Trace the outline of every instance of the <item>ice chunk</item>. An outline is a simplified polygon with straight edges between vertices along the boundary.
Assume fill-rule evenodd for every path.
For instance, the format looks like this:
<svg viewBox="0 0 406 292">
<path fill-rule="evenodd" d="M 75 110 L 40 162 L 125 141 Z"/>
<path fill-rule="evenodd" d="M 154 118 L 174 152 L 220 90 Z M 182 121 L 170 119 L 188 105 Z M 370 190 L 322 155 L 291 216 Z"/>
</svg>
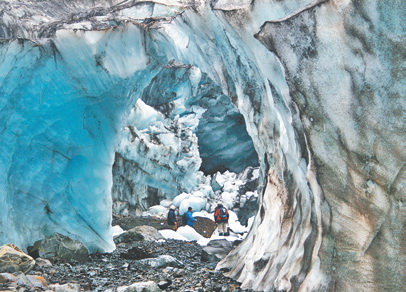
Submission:
<svg viewBox="0 0 406 292">
<path fill-rule="evenodd" d="M 191 195 L 186 199 L 182 201 L 179 207 L 179 214 L 183 214 L 187 211 L 188 207 L 192 207 L 194 211 L 198 211 L 203 210 L 206 208 L 207 199 L 203 197 L 199 197 Z"/>
<path fill-rule="evenodd" d="M 183 193 L 177 196 L 173 199 L 172 204 L 178 208 L 179 208 L 179 207 L 184 200 L 188 199 L 191 195 L 187 193 Z"/>
<path fill-rule="evenodd" d="M 189 241 L 189 239 L 182 235 L 180 233 L 173 230 L 168 229 L 164 229 L 159 231 L 159 233 L 166 239 L 172 239 L 185 241 Z"/>
<path fill-rule="evenodd" d="M 148 211 L 143 213 L 144 216 L 149 216 L 147 215 L 154 216 L 162 218 L 167 218 L 168 208 L 160 205 L 156 205 L 154 206 L 150 207 Z"/>
<path fill-rule="evenodd" d="M 204 237 L 197 233 L 195 229 L 189 226 L 183 226 L 178 228 L 177 233 L 178 233 L 189 240 L 194 241 L 198 241 L 203 239 Z"/>
<path fill-rule="evenodd" d="M 112 233 L 113 237 L 117 236 L 125 232 L 121 227 L 122 226 L 116 225 L 112 227 Z"/>
<path fill-rule="evenodd" d="M 172 201 L 170 200 L 162 200 L 160 203 L 160 205 L 167 208 L 171 206 L 172 205 Z"/>
<path fill-rule="evenodd" d="M 238 194 L 237 192 L 231 192 L 233 193 L 227 192 L 223 192 L 221 195 L 221 200 L 223 204 L 226 208 L 231 209 L 234 207 L 234 203 Z"/>
</svg>

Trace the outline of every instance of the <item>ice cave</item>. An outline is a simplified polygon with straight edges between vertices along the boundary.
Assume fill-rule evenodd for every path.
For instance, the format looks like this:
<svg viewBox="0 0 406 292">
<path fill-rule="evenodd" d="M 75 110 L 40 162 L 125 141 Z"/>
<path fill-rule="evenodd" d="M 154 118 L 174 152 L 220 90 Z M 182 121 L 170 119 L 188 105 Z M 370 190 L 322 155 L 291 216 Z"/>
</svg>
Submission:
<svg viewBox="0 0 406 292">
<path fill-rule="evenodd" d="M 70 1 L 48 0 L 0 0 L 0 245 L 13 244 L 25 251 L 39 239 L 58 233 L 83 243 L 90 253 L 113 252 L 112 214 L 135 215 L 166 213 L 172 203 L 184 213 L 190 205 L 198 211 L 212 212 L 216 201 L 221 200 L 238 214 L 240 222 L 252 226 L 245 238 L 217 264 L 216 269 L 252 291 L 405 291 L 405 154 L 404 123 L 405 53 L 404 6 L 401 0 L 114 0 Z"/>
</svg>

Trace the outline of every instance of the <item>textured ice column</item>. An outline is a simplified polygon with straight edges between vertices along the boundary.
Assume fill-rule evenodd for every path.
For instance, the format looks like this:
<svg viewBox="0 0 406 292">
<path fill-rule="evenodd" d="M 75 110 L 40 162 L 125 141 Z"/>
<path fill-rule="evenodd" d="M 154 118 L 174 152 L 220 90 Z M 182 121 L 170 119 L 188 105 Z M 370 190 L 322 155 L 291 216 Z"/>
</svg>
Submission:
<svg viewBox="0 0 406 292">
<path fill-rule="evenodd" d="M 80 240 L 92 251 L 99 249 L 110 250 L 114 247 L 110 231 L 111 219 L 111 200 L 110 191 L 112 182 L 111 169 L 114 157 L 115 135 L 121 116 L 131 100 L 134 87 L 128 86 L 135 71 L 144 68 L 146 64 L 145 54 L 139 42 L 139 30 L 133 26 L 127 26 L 119 34 L 111 32 L 76 32 L 60 31 L 56 39 L 40 45 L 27 41 L 3 41 L 0 46 L 0 117 L 1 121 L 0 186 L 1 209 L 0 220 L 0 243 L 12 243 L 24 247 L 47 234 L 59 232 Z M 119 54 L 114 53 L 124 44 L 133 49 Z M 99 65 L 101 60 L 105 63 L 105 69 Z"/>
<path fill-rule="evenodd" d="M 181 117 L 177 114 L 173 120 L 145 104 L 142 100 L 138 100 L 136 106 L 131 112 L 126 122 L 126 127 L 120 134 L 113 171 L 114 181 L 112 192 L 114 202 L 113 209 L 115 213 L 127 214 L 131 212 L 145 210 L 152 205 L 156 205 L 165 198 L 172 199 L 181 192 L 190 192 L 201 183 L 203 173 L 199 171 L 201 163 L 195 131 L 198 125 L 201 114 L 191 113 L 186 113 Z"/>
<path fill-rule="evenodd" d="M 328 276 L 329 285 L 324 289 L 339 291 L 404 291 L 404 227 L 405 222 L 404 153 L 404 103 L 402 93 L 404 86 L 404 31 L 402 24 L 404 12 L 401 1 L 329 1 L 280 20 L 266 23 L 257 36 L 269 49 L 277 53 L 284 65 L 292 97 L 297 106 L 307 139 L 308 145 L 313 161 L 311 167 L 316 172 L 309 172 L 308 179 L 316 194 L 317 189 L 324 194 L 319 198 L 327 203 L 321 209 L 323 227 L 323 237 L 318 253 L 320 260 L 312 263 L 310 272 L 300 286 L 300 290 L 314 291 L 320 289 L 315 286 L 321 274 Z M 319 182 L 320 188 L 313 187 L 315 180 Z"/>
</svg>

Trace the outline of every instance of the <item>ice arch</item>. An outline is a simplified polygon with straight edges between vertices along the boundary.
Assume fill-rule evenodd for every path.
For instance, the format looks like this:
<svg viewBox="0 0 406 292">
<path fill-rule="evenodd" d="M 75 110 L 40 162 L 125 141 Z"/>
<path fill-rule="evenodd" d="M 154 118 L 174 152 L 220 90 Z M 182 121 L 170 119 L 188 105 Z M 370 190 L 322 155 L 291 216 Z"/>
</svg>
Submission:
<svg viewBox="0 0 406 292">
<path fill-rule="evenodd" d="M 221 87 L 208 77 L 207 73 L 202 72 L 198 67 L 181 63 L 171 60 L 152 78 L 126 120 L 124 129 L 119 134 L 119 142 L 113 167 L 113 212 L 119 214 L 139 213 L 165 199 L 172 199 L 183 192 L 190 193 L 200 188 L 202 184 L 210 184 L 210 174 L 227 171 L 242 173 L 246 168 L 258 167 L 258 158 L 251 139 L 246 130 L 244 118 L 228 96 L 223 93 Z M 255 191 L 255 187 L 246 191 Z M 214 195 L 210 189 L 210 194 Z"/>
<path fill-rule="evenodd" d="M 2 242 L 12 242 L 24 247 L 43 236 L 56 231 L 65 233 L 84 242 L 92 250 L 113 248 L 110 233 L 110 217 L 111 199 L 109 195 L 112 183 L 110 171 L 114 160 L 114 149 L 117 144 L 116 135 L 129 111 L 150 87 L 158 73 L 168 68 L 173 60 L 202 72 L 202 76 L 198 78 L 189 71 L 181 93 L 196 98 L 208 85 L 220 98 L 228 102 L 228 112 L 238 107 L 245 118 L 247 131 L 253 137 L 257 137 L 253 119 L 249 115 L 263 115 L 254 111 L 260 109 L 263 96 L 270 92 L 257 66 L 253 52 L 245 46 L 240 46 L 242 39 L 225 21 L 206 7 L 201 11 L 206 17 L 190 10 L 168 22 L 159 22 L 159 26 L 147 28 L 138 24 L 128 24 L 104 31 L 88 30 L 76 24 L 75 29 L 57 29 L 55 35 L 50 38 L 34 41 L 12 38 L 2 41 L 1 49 L 2 97 L 1 116 L 6 122 L 2 129 L 2 197 L 2 205 L 7 211 L 1 214 Z M 206 110 L 213 117 L 219 116 L 207 101 Z M 256 146 L 256 151 L 263 156 L 263 149 Z M 163 85 L 168 85 L 167 80 L 161 80 Z M 225 29 L 217 30 L 222 25 Z"/>
<path fill-rule="evenodd" d="M 82 240 L 93 250 L 112 248 L 109 226 L 111 175 L 116 135 L 126 114 L 157 72 L 173 60 L 181 64 L 192 65 L 207 75 L 236 106 L 243 115 L 259 159 L 265 185 L 258 214 L 248 239 L 219 265 L 248 287 L 260 290 L 319 291 L 386 290 L 401 291 L 403 287 L 404 247 L 404 169 L 402 109 L 403 45 L 402 9 L 400 1 L 309 1 L 193 1 L 194 5 L 182 0 L 172 0 L 163 5 L 139 1 L 101 1 L 72 1 L 61 6 L 59 1 L 2 1 L 4 17 L 0 27 L 1 44 L 0 53 L 0 115 L 2 123 L 0 130 L 0 239 L 24 246 L 36 239 L 57 230 Z M 252 36 L 257 33 L 258 39 L 281 58 L 291 91 L 289 95 L 282 68 L 273 55 Z M 259 28 L 264 22 L 282 17 Z"/>
</svg>

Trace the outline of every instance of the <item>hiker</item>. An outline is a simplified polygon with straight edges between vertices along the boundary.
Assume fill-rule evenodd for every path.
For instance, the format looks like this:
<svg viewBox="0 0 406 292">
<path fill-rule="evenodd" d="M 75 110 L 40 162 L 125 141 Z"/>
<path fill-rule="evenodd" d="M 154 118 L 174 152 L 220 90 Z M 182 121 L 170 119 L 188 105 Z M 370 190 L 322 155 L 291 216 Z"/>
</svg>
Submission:
<svg viewBox="0 0 406 292">
<path fill-rule="evenodd" d="M 193 216 L 193 211 L 192 207 L 188 207 L 188 211 L 186 213 L 186 220 L 187 220 L 186 224 L 192 227 L 193 229 L 194 227 L 194 222 L 197 221 Z"/>
<path fill-rule="evenodd" d="M 169 210 L 167 218 L 167 224 L 171 226 L 175 231 L 178 229 L 178 220 L 175 213 L 176 207 L 172 205 Z"/>
<path fill-rule="evenodd" d="M 221 202 L 218 202 L 214 214 L 215 223 L 217 224 L 220 237 L 221 236 L 228 236 L 228 226 L 229 215 L 228 211 L 223 205 Z"/>
</svg>

